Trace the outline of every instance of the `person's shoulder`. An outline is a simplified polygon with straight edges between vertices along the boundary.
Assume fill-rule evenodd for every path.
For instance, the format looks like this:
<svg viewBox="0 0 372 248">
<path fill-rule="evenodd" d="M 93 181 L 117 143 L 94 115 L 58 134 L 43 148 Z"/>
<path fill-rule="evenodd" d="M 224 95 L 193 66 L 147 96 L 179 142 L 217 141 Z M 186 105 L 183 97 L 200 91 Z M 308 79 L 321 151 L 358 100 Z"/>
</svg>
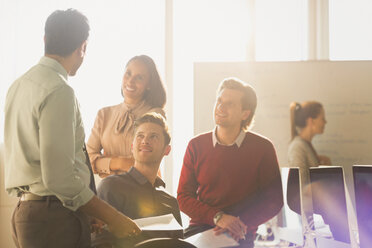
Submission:
<svg viewBox="0 0 372 248">
<path fill-rule="evenodd" d="M 15 81 L 18 83 L 28 87 L 32 91 L 37 92 L 37 95 L 41 97 L 46 97 L 52 94 L 60 94 L 67 98 L 72 96 L 75 97 L 74 89 L 70 86 L 69 86 L 66 79 L 55 71 L 47 67 L 37 64 L 32 67 L 25 73 L 19 78 Z"/>
<path fill-rule="evenodd" d="M 262 135 L 252 131 L 245 131 L 246 135 L 245 140 L 247 141 L 256 143 L 257 145 L 261 144 L 262 145 L 269 146 L 273 146 L 273 144 L 271 140 L 265 136 Z"/>
<path fill-rule="evenodd" d="M 192 140 L 197 140 L 208 139 L 212 137 L 213 133 L 213 131 L 209 131 L 207 132 L 201 133 L 193 137 Z"/>
<path fill-rule="evenodd" d="M 212 145 L 212 138 L 213 132 L 211 131 L 207 132 L 205 132 L 197 135 L 192 138 L 189 142 L 189 144 L 196 144 L 208 142 L 210 141 Z"/>
<path fill-rule="evenodd" d="M 113 191 L 116 189 L 122 189 L 123 185 L 125 185 L 131 178 L 127 173 L 126 171 L 125 173 L 118 175 L 111 175 L 101 180 L 97 189 L 99 191 Z"/>
<path fill-rule="evenodd" d="M 294 143 L 307 144 L 307 141 L 302 138 L 301 137 L 297 135 L 297 136 L 294 137 L 292 141 Z"/>
<path fill-rule="evenodd" d="M 311 148 L 309 146 L 306 142 L 306 141 L 301 138 L 302 137 L 297 136 L 293 138 L 288 147 L 288 155 L 290 156 L 294 154 L 298 154 L 300 153 L 302 154 L 307 153 L 309 152 Z"/>
<path fill-rule="evenodd" d="M 120 109 L 122 107 L 123 103 L 121 103 L 114 105 L 106 106 L 100 109 L 100 111 L 106 112 L 113 111 Z"/>
<path fill-rule="evenodd" d="M 98 115 L 102 115 L 102 116 L 113 113 L 118 111 L 122 108 L 122 104 L 124 103 L 119 103 L 121 104 L 112 105 L 104 107 L 100 109 L 99 108 Z"/>
<path fill-rule="evenodd" d="M 304 140 L 300 137 L 299 136 L 295 136 L 291 141 L 289 145 L 289 149 L 303 148 L 308 146 L 308 145 L 305 140 Z"/>
<path fill-rule="evenodd" d="M 67 80 L 67 78 L 65 78 L 58 73 L 54 70 L 49 67 L 44 66 L 40 64 L 36 64 L 38 65 L 33 66 L 29 71 L 24 74 L 24 78 L 25 78 L 33 82 L 40 87 L 46 90 L 52 91 L 58 89 L 62 88 L 63 89 L 68 89 L 71 91 L 73 91 L 72 87 L 68 85 Z"/>
<path fill-rule="evenodd" d="M 190 140 L 189 140 L 187 148 L 188 151 L 196 154 L 200 154 L 212 150 L 214 146 L 213 145 L 213 140 L 212 138 L 213 132 L 205 132 L 207 133 L 202 133 L 195 136 Z"/>
<path fill-rule="evenodd" d="M 124 172 L 124 173 L 116 175 L 111 175 L 103 179 L 101 182 L 112 183 L 119 183 L 124 182 L 130 179 L 131 177 L 128 172 Z"/>
</svg>

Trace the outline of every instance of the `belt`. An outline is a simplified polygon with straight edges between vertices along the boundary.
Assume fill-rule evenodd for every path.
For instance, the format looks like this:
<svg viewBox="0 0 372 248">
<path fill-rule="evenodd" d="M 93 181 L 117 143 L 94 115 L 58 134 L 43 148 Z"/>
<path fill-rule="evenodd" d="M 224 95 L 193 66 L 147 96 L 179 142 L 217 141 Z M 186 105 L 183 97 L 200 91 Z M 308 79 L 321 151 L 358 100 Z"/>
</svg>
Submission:
<svg viewBox="0 0 372 248">
<path fill-rule="evenodd" d="M 52 195 L 46 196 L 41 196 L 31 193 L 23 193 L 20 198 L 20 201 L 47 201 L 49 198 L 49 201 L 59 201 L 59 200 L 56 196 Z"/>
</svg>

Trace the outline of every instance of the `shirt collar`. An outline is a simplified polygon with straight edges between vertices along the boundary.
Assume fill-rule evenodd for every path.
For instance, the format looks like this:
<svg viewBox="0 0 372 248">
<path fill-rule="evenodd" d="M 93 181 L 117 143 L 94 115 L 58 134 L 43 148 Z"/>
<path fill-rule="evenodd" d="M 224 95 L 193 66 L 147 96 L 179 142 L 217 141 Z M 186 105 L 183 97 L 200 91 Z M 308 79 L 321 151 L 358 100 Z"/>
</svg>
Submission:
<svg viewBox="0 0 372 248">
<path fill-rule="evenodd" d="M 139 184 L 143 185 L 147 183 L 151 184 L 146 177 L 135 168 L 133 167 L 131 167 L 131 168 L 128 172 L 129 175 L 136 180 Z M 165 188 L 165 183 L 161 178 L 157 177 L 155 180 L 154 187 L 156 188 L 161 186 Z"/>
<path fill-rule="evenodd" d="M 121 105 L 122 112 L 123 111 L 129 111 L 134 112 L 138 110 L 138 109 L 142 109 L 146 104 L 145 100 L 142 100 L 142 101 L 136 104 L 128 104 L 123 101 Z"/>
<path fill-rule="evenodd" d="M 241 130 L 235 141 L 231 144 L 226 146 L 231 146 L 235 144 L 239 147 L 238 148 L 240 147 L 246 135 L 244 130 Z M 217 138 L 217 127 L 215 127 L 215 129 L 213 131 L 212 138 L 213 146 L 215 147 L 217 143 L 221 145 L 225 145 L 219 142 Z"/>
<path fill-rule="evenodd" d="M 57 72 L 58 73 L 62 75 L 65 80 L 67 80 L 68 76 L 68 74 L 64 67 L 56 60 L 49 57 L 44 56 L 40 59 L 39 64 L 42 65 L 43 65 L 51 68 Z"/>
</svg>

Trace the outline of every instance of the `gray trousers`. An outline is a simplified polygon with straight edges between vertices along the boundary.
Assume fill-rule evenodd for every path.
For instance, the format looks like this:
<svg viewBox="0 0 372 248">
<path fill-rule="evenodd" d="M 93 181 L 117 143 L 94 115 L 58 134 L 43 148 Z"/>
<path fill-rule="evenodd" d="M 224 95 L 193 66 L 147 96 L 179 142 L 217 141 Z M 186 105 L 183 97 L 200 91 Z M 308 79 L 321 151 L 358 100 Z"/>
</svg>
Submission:
<svg viewBox="0 0 372 248">
<path fill-rule="evenodd" d="M 14 211 L 12 219 L 13 235 L 14 242 L 18 248 L 60 248 L 86 248 L 90 247 L 90 226 L 88 217 L 79 210 L 75 212 L 63 207 L 62 203 L 58 200 L 47 199 L 43 201 L 19 201 Z"/>
</svg>

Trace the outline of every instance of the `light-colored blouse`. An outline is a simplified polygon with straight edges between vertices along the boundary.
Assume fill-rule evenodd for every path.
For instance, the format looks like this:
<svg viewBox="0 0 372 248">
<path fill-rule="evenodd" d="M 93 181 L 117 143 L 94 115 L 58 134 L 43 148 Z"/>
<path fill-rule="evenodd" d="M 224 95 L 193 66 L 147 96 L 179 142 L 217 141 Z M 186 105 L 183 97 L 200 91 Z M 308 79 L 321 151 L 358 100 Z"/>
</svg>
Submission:
<svg viewBox="0 0 372 248">
<path fill-rule="evenodd" d="M 296 136 L 291 142 L 289 146 L 288 155 L 288 161 L 290 167 L 299 167 L 300 180 L 301 184 L 302 206 L 305 216 L 302 218 L 308 218 L 312 216 L 313 210 L 312 196 L 311 187 L 307 187 L 310 185 L 310 167 L 315 167 L 319 166 L 320 162 L 317 154 L 311 143 L 303 139 L 299 136 Z"/>
<path fill-rule="evenodd" d="M 308 169 L 311 167 L 315 167 L 319 166 L 320 163 L 317 155 L 316 152 L 312 146 L 311 143 L 303 139 L 299 136 L 296 136 L 291 142 L 289 146 L 288 153 L 288 162 L 291 167 L 298 167 L 304 169 Z"/>
<path fill-rule="evenodd" d="M 99 110 L 91 134 L 87 143 L 87 149 L 94 173 L 103 174 L 111 174 L 110 167 L 110 162 L 112 157 L 123 157 L 130 158 L 132 157 L 131 146 L 134 136 L 134 125 L 135 121 L 146 113 L 151 112 L 155 112 L 166 116 L 162 108 L 153 108 L 143 101 L 137 105 L 133 106 L 123 103 L 116 105 L 103 108 Z"/>
</svg>

